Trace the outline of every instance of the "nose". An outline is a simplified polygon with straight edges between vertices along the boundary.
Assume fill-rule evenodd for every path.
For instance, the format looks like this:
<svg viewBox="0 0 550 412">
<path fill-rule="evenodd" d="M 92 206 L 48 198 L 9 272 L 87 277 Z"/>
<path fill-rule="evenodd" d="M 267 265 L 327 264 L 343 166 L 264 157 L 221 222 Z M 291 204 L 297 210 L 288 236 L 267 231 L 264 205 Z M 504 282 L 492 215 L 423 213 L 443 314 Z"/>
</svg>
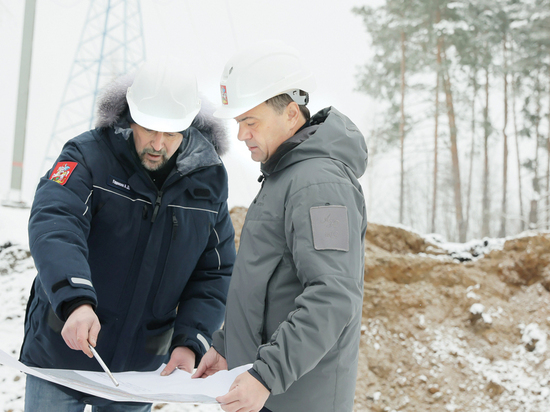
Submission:
<svg viewBox="0 0 550 412">
<path fill-rule="evenodd" d="M 247 125 L 243 125 L 243 123 L 239 123 L 239 128 L 237 137 L 239 141 L 245 141 L 251 138 L 251 135 L 246 126 Z"/>
<path fill-rule="evenodd" d="M 156 132 L 153 137 L 151 141 L 151 145 L 153 149 L 157 152 L 161 150 L 164 144 L 164 138 L 163 140 L 164 133 L 160 132 Z"/>
</svg>

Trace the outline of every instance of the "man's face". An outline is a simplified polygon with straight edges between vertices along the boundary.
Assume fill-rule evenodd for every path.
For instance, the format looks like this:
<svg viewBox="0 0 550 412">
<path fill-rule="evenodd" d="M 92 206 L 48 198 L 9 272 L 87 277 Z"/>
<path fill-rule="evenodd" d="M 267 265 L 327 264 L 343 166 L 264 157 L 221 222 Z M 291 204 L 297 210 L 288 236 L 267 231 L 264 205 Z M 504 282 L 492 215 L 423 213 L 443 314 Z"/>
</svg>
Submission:
<svg viewBox="0 0 550 412">
<path fill-rule="evenodd" d="M 292 136 L 288 126 L 286 111 L 279 115 L 273 108 L 265 103 L 263 103 L 235 118 L 239 126 L 238 139 L 246 144 L 251 153 L 252 160 L 264 163 L 268 160 L 282 143 Z"/>
<path fill-rule="evenodd" d="M 133 122 L 132 126 L 134 141 L 136 151 L 144 167 L 150 171 L 155 171 L 162 167 L 172 156 L 177 150 L 181 144 L 184 136 L 180 133 L 172 133 L 155 131 L 143 127 Z"/>
</svg>

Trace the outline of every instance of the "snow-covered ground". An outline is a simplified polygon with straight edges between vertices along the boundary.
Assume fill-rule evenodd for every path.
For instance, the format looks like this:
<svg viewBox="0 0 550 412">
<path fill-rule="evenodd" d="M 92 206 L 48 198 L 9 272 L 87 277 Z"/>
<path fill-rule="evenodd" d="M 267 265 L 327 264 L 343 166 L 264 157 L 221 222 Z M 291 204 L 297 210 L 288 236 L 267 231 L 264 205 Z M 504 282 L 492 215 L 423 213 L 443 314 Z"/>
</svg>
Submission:
<svg viewBox="0 0 550 412">
<path fill-rule="evenodd" d="M 23 336 L 23 324 L 26 304 L 32 282 L 36 274 L 36 270 L 28 251 L 27 225 L 29 213 L 29 209 L 15 209 L 0 206 L 0 348 L 18 359 Z M 24 402 L 25 374 L 0 364 L 0 412 L 23 412 Z M 219 405 L 156 404 L 154 409 L 166 412 L 208 412 L 221 411 Z"/>
</svg>

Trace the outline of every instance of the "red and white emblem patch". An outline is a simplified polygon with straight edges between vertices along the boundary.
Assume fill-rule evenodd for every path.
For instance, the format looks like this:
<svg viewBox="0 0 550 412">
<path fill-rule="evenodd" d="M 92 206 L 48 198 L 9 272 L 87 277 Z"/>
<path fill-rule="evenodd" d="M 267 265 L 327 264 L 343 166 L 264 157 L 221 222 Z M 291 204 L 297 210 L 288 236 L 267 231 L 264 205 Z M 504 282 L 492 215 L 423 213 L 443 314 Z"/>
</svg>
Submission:
<svg viewBox="0 0 550 412">
<path fill-rule="evenodd" d="M 76 162 L 59 162 L 54 168 L 52 173 L 49 179 L 63 185 L 67 182 L 70 176 L 76 167 L 78 163 Z"/>
<path fill-rule="evenodd" d="M 226 86 L 225 85 L 221 85 L 221 92 L 222 104 L 224 105 L 228 105 L 228 101 L 227 94 Z"/>
</svg>

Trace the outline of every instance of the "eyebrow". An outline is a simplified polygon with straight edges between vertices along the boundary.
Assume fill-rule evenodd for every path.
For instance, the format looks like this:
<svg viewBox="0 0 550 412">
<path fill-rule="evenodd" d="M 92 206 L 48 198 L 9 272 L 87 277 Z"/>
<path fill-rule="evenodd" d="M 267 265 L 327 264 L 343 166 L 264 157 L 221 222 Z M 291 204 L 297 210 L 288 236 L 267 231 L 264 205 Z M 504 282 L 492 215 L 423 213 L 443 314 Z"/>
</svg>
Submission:
<svg viewBox="0 0 550 412">
<path fill-rule="evenodd" d="M 246 117 L 245 117 L 241 119 L 235 119 L 237 123 L 240 123 L 249 119 L 251 119 L 254 117 L 248 116 Z"/>
</svg>

